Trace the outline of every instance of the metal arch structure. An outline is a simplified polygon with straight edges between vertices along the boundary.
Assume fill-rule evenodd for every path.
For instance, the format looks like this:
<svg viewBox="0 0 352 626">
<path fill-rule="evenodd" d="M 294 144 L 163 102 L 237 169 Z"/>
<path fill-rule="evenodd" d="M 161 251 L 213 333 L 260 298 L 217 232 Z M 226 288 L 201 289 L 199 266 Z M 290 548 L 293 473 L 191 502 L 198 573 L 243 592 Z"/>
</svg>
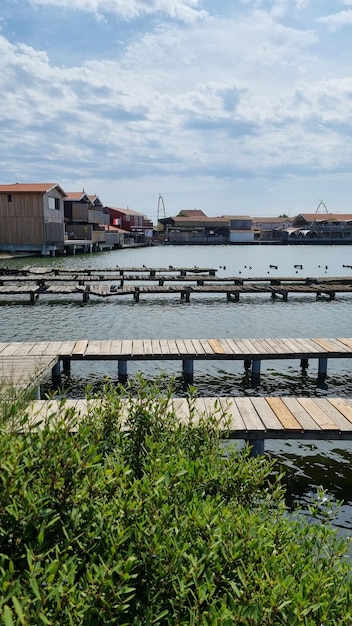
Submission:
<svg viewBox="0 0 352 626">
<path fill-rule="evenodd" d="M 159 192 L 158 204 L 157 209 L 157 225 L 159 222 L 160 214 L 165 220 L 166 218 L 166 214 L 164 201 L 162 196 Z"/>
<path fill-rule="evenodd" d="M 329 213 L 327 208 L 323 200 L 321 200 L 317 207 L 316 212 L 316 214 L 320 212 L 323 213 L 324 211 L 327 215 Z M 319 210 L 321 206 L 323 210 L 321 211 L 319 211 Z"/>
</svg>

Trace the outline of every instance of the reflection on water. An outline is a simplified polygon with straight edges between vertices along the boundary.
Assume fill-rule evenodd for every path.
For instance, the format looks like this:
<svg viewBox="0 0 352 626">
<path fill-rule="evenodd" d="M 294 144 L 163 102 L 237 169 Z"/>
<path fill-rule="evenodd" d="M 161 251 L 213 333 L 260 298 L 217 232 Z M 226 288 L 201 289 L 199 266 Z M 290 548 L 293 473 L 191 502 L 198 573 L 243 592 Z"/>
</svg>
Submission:
<svg viewBox="0 0 352 626">
<path fill-rule="evenodd" d="M 225 296 L 208 295 L 192 295 L 190 303 L 181 302 L 179 296 L 142 296 L 138 304 L 130 296 L 92 299 L 84 305 L 81 296 L 66 298 L 43 296 L 34 306 L 29 305 L 27 297 L 8 297 L 0 300 L 0 341 L 37 341 L 41 340 L 145 338 L 276 337 L 351 337 L 352 296 L 337 294 L 335 302 L 309 295 L 290 295 L 288 301 L 272 300 L 268 294 L 242 296 L 238 303 L 227 302 Z M 171 264 L 176 267 L 215 267 L 219 276 L 261 276 L 265 277 L 292 276 L 351 276 L 351 254 L 349 246 L 205 246 L 176 247 L 161 246 L 152 248 L 121 250 L 97 254 L 55 258 L 6 260 L 0 261 L 0 266 L 17 266 L 37 265 L 70 269 L 126 267 L 167 267 Z M 263 363 L 260 385 L 253 388 L 241 362 L 222 361 L 209 363 L 195 362 L 195 383 L 201 395 L 274 395 L 337 396 L 352 397 L 352 373 L 350 360 L 329 361 L 327 379 L 323 385 L 317 386 L 317 361 L 312 359 L 306 372 L 302 373 L 298 361 L 271 361 Z M 266 442 L 266 453 L 275 456 L 286 471 L 289 505 L 298 502 L 305 508 L 318 485 L 322 485 L 331 495 L 344 502 L 335 524 L 349 535 L 352 525 L 352 442 Z M 113 362 L 72 363 L 71 374 L 62 377 L 62 389 L 72 396 L 83 397 L 87 383 L 99 390 L 105 377 L 117 382 L 117 364 Z M 141 371 L 148 379 L 157 376 L 166 368 L 162 362 L 129 363 L 129 374 L 132 379 Z M 175 381 L 176 394 L 186 394 L 178 362 L 167 364 L 167 376 Z M 42 390 L 50 393 L 54 390 L 48 380 Z"/>
</svg>

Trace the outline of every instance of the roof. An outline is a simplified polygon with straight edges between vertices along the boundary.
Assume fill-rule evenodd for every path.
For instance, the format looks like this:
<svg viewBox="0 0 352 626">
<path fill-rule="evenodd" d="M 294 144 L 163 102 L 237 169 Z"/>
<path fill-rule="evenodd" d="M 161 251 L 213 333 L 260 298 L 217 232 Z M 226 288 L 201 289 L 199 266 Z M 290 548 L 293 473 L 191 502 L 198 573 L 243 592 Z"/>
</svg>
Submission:
<svg viewBox="0 0 352 626">
<path fill-rule="evenodd" d="M 280 224 L 284 223 L 288 221 L 291 222 L 293 218 L 287 217 L 252 217 L 252 222 L 257 223 L 275 223 Z"/>
<path fill-rule="evenodd" d="M 190 210 L 181 210 L 178 215 L 177 217 L 202 217 L 202 216 L 206 217 L 206 216 L 202 210 L 192 209 Z"/>
<path fill-rule="evenodd" d="M 0 193 L 47 193 L 56 188 L 57 188 L 64 197 L 66 194 L 60 186 L 56 183 L 14 183 L 12 184 L 4 185 L 0 185 Z"/>
<path fill-rule="evenodd" d="M 107 208 L 120 213 L 127 215 L 132 215 L 145 217 L 144 214 L 140 213 L 141 212 L 134 211 L 128 208 L 127 208 L 108 207 Z"/>
<path fill-rule="evenodd" d="M 203 214 L 199 216 L 176 216 L 171 219 L 176 223 L 206 223 L 204 224 L 211 223 L 229 223 L 229 218 L 224 216 L 220 217 L 208 217 Z"/>
<path fill-rule="evenodd" d="M 293 219 L 296 220 L 301 217 L 302 218 L 309 222 L 317 221 L 317 222 L 333 220 L 340 221 L 352 221 L 352 214 L 326 213 L 300 213 Z"/>
<path fill-rule="evenodd" d="M 67 192 L 66 195 L 68 200 L 75 201 L 80 201 L 85 198 L 86 198 L 89 200 L 90 200 L 89 196 L 85 193 L 87 192 L 81 191 L 83 192 Z"/>
</svg>

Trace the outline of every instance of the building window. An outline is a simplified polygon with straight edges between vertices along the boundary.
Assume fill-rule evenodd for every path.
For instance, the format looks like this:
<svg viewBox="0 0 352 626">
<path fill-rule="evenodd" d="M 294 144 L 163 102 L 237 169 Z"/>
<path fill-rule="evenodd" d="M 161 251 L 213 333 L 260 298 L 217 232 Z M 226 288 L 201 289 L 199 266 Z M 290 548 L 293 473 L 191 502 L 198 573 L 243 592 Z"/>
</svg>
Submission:
<svg viewBox="0 0 352 626">
<path fill-rule="evenodd" d="M 48 197 L 48 208 L 54 210 L 60 210 L 60 198 Z"/>
<path fill-rule="evenodd" d="M 9 203 L 12 202 L 13 198 L 12 200 L 12 194 L 8 194 L 7 196 L 7 200 Z"/>
</svg>

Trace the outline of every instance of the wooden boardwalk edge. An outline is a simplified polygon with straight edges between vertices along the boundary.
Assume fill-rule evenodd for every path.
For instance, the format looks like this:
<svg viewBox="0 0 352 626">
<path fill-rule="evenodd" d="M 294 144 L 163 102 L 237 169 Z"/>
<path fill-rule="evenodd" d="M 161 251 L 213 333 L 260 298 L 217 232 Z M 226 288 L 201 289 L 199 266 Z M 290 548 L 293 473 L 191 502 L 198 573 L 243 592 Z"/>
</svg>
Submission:
<svg viewBox="0 0 352 626">
<path fill-rule="evenodd" d="M 183 424 L 198 424 L 201 419 L 214 419 L 222 437 L 233 439 L 244 439 L 250 441 L 275 439 L 352 440 L 352 400 L 340 398 L 246 397 L 229 397 L 223 398 L 210 397 L 193 399 L 181 398 L 172 398 L 169 408 Z M 25 414 L 29 424 L 39 427 L 49 422 L 53 424 L 68 424 L 73 431 L 77 427 L 79 420 L 83 420 L 96 411 L 103 409 L 103 400 L 68 399 L 63 401 L 57 400 L 35 400 L 26 407 Z M 122 428 L 125 423 L 132 403 L 138 402 L 138 399 L 122 399 L 119 409 Z"/>
</svg>

